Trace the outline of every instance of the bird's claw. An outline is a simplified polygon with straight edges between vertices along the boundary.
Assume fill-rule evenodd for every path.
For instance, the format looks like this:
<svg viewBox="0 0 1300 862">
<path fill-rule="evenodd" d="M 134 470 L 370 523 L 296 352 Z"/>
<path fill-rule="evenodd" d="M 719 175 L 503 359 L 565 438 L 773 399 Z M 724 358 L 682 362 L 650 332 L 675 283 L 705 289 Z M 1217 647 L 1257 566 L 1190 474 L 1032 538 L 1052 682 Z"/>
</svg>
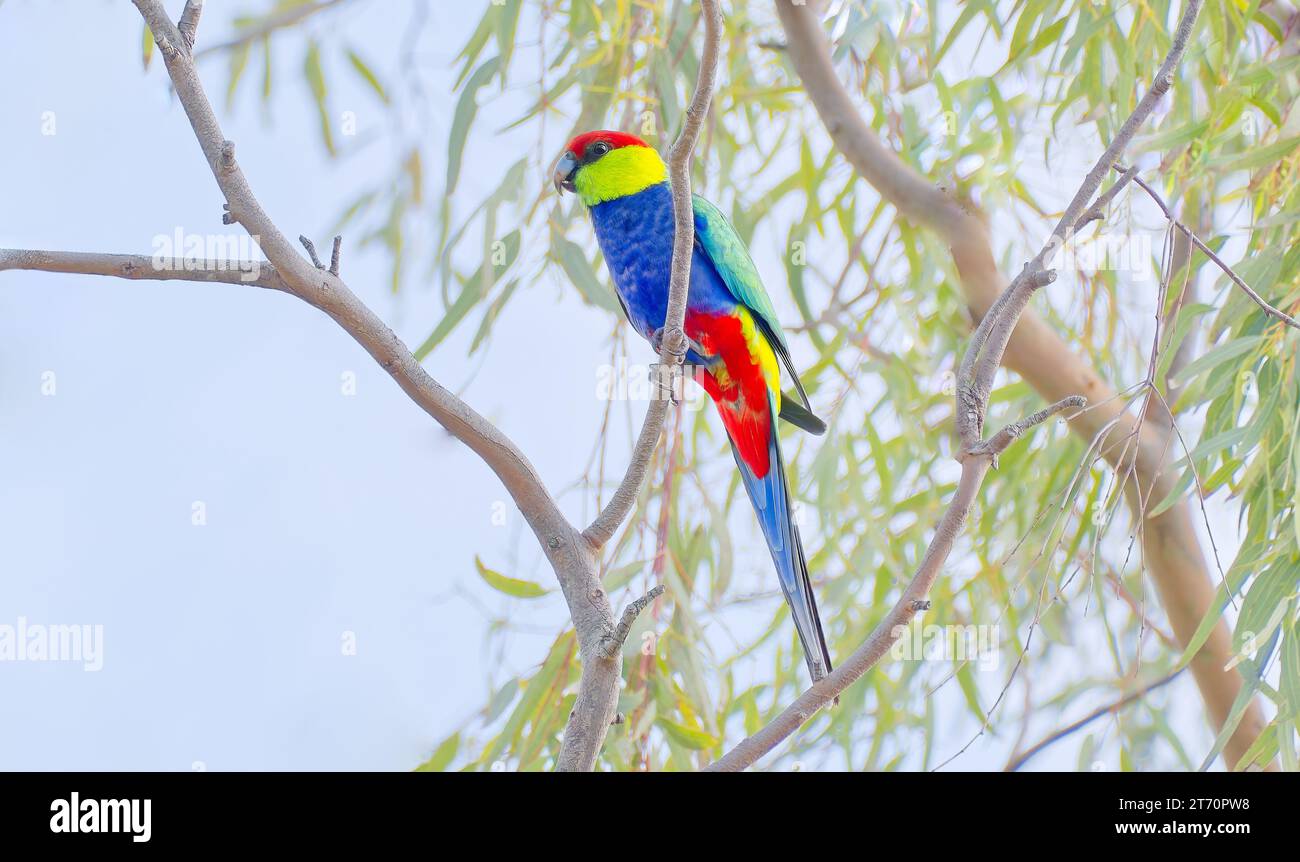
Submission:
<svg viewBox="0 0 1300 862">
<path fill-rule="evenodd" d="M 664 327 L 661 327 L 652 331 L 649 335 L 649 340 L 653 348 L 656 353 L 661 353 L 663 348 Z M 687 336 L 686 339 L 686 351 L 680 354 L 674 354 L 684 358 L 686 354 L 693 351 L 698 356 L 704 356 L 703 349 L 699 342 Z"/>
</svg>

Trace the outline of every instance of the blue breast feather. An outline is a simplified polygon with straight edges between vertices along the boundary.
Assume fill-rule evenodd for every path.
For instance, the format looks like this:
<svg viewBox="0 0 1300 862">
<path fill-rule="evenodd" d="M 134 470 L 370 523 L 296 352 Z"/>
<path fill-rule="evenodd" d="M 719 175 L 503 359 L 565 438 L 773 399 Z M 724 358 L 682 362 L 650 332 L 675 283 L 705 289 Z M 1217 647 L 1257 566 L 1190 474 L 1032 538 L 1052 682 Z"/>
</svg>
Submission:
<svg viewBox="0 0 1300 862">
<path fill-rule="evenodd" d="M 662 183 L 635 194 L 604 202 L 591 209 L 596 236 L 617 290 L 627 308 L 632 325 L 645 337 L 662 327 L 666 316 L 674 228 L 671 195 L 668 183 Z M 697 243 L 694 250 L 687 307 L 695 312 L 730 313 L 738 303 L 710 260 Z"/>
</svg>

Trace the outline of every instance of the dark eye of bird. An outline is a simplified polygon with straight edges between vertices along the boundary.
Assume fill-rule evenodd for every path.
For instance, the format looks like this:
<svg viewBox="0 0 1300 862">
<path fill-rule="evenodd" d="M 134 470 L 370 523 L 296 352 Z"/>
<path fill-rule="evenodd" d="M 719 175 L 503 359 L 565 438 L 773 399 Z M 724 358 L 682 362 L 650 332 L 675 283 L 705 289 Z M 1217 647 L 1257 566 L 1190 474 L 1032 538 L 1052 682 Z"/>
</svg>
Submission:
<svg viewBox="0 0 1300 862">
<path fill-rule="evenodd" d="M 609 152 L 610 148 L 608 144 L 604 142 L 598 142 L 592 145 L 591 152 L 596 156 L 602 156 L 608 152 Z"/>
</svg>

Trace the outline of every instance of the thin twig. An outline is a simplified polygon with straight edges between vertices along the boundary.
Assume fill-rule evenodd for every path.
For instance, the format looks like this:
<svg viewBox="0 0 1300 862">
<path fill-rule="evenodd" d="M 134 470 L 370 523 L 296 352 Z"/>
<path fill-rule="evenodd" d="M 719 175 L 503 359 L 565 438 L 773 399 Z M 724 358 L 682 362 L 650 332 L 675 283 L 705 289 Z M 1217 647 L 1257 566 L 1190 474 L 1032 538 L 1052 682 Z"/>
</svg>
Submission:
<svg viewBox="0 0 1300 862">
<path fill-rule="evenodd" d="M 665 587 L 661 584 L 652 588 L 648 593 L 632 602 L 624 611 L 618 624 L 604 642 L 605 653 L 607 657 L 612 658 L 621 651 L 638 616 L 651 602 L 665 591 Z"/>
<path fill-rule="evenodd" d="M 206 56 L 230 51 L 259 40 L 275 31 L 293 26 L 304 20 L 348 0 L 319 0 L 319 2 L 298 4 L 284 9 L 268 16 L 256 25 L 240 32 L 233 39 L 204 48 L 195 54 L 195 59 L 201 59 Z"/>
<path fill-rule="evenodd" d="M 1177 670 L 1125 696 L 1114 702 L 1097 709 L 1087 715 L 1049 735 L 1022 752 L 1013 756 L 1003 771 L 1017 771 L 1030 759 L 1051 745 L 1063 739 L 1105 715 L 1117 713 L 1127 706 L 1170 683 L 1178 677 L 1185 668 L 1180 666 Z"/>
<path fill-rule="evenodd" d="M 300 235 L 298 239 L 307 252 L 313 265 L 319 270 L 326 269 L 319 258 L 313 242 L 304 235 Z"/>
<path fill-rule="evenodd" d="M 1169 222 L 1186 236 L 1192 244 L 1201 251 L 1266 313 L 1291 327 L 1300 329 L 1300 321 L 1271 305 L 1242 279 L 1184 223 L 1176 218 L 1163 198 L 1147 183 L 1139 177 L 1135 176 L 1133 181 L 1148 194 L 1161 210 Z M 1116 164 L 1115 170 L 1122 169 Z"/>
<path fill-rule="evenodd" d="M 1027 431 L 1069 408 L 1081 409 L 1087 406 L 1087 400 L 1082 396 L 1069 396 L 1021 420 L 1008 424 L 993 435 L 962 455 L 963 457 L 972 456 L 990 456 L 996 459 L 1012 442 L 1024 435 Z"/>
<path fill-rule="evenodd" d="M 1138 166 L 1134 165 L 1123 173 L 1121 177 L 1096 200 L 1074 225 L 1073 230 L 1076 234 L 1085 226 L 1092 221 L 1101 220 L 1104 216 L 1106 209 L 1121 190 L 1136 176 Z"/>
</svg>

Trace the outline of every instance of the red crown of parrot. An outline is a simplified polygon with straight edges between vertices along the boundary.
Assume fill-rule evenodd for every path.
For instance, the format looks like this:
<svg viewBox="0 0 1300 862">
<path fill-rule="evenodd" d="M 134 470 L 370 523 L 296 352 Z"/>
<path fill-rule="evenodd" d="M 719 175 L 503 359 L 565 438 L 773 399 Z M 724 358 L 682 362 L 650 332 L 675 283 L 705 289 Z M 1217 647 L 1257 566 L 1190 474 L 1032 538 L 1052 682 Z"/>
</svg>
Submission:
<svg viewBox="0 0 1300 862">
<path fill-rule="evenodd" d="M 594 141 L 600 140 L 609 144 L 612 149 L 616 149 L 627 146 L 635 146 L 648 147 L 647 143 L 636 136 L 616 131 L 606 130 L 596 130 L 579 135 L 572 139 L 565 149 L 576 157 L 581 158 L 585 151 L 586 147 Z"/>
</svg>

